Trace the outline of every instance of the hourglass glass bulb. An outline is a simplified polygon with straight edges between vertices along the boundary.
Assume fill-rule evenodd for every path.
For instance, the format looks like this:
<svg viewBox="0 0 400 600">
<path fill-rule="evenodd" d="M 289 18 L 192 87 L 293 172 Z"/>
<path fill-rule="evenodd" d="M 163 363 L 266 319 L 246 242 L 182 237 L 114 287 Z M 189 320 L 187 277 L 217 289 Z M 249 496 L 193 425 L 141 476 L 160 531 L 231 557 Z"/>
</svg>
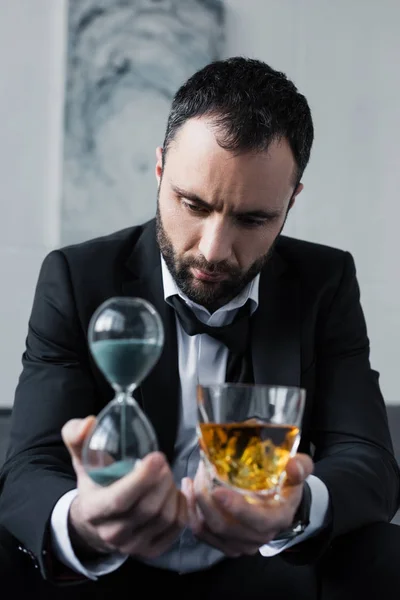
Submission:
<svg viewBox="0 0 400 600">
<path fill-rule="evenodd" d="M 93 357 L 98 367 L 115 391 L 114 399 L 100 412 L 92 429 L 85 442 L 82 455 L 84 467 L 91 478 L 101 485 L 107 485 L 123 476 L 133 469 L 137 461 L 149 453 L 158 449 L 156 434 L 150 422 L 132 395 L 133 392 L 150 372 L 158 360 L 162 350 L 164 341 L 164 332 L 161 319 L 154 307 L 148 302 L 140 298 L 116 297 L 104 302 L 94 313 L 89 326 L 89 346 Z"/>
<path fill-rule="evenodd" d="M 137 403 L 130 396 L 126 398 L 117 396 L 112 402 L 108 404 L 98 416 L 95 425 L 86 442 L 83 455 L 84 465 L 90 477 L 97 483 L 101 485 L 107 485 L 124 476 L 133 469 L 137 461 L 143 458 L 148 454 L 158 449 L 157 439 L 152 426 Z"/>
</svg>

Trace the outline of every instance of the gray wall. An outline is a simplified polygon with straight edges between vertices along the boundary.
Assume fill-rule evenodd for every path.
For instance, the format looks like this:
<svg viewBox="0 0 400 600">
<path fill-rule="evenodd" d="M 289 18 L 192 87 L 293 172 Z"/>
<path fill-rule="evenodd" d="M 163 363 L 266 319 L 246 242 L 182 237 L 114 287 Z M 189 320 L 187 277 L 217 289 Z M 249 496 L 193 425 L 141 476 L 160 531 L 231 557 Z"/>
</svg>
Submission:
<svg viewBox="0 0 400 600">
<path fill-rule="evenodd" d="M 399 234 L 400 204 L 398 200 L 400 185 L 400 37 L 399 33 L 400 5 L 399 0 L 248 0 L 226 0 L 226 55 L 240 53 L 261 58 L 290 76 L 309 100 L 315 121 L 315 143 L 310 163 L 304 178 L 305 187 L 287 223 L 286 233 L 312 241 L 330 244 L 351 251 L 355 257 L 371 342 L 373 366 L 381 372 L 381 383 L 387 403 L 400 404 L 398 377 L 400 322 L 400 238 Z"/>
</svg>

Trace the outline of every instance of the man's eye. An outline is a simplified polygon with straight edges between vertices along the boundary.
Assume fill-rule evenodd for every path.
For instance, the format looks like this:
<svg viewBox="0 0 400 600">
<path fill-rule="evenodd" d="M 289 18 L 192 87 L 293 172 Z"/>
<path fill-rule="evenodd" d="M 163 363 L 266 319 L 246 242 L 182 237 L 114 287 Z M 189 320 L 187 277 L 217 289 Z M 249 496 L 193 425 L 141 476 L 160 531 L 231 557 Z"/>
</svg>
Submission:
<svg viewBox="0 0 400 600">
<path fill-rule="evenodd" d="M 255 228 L 260 227 L 266 224 L 267 221 L 264 219 L 241 218 L 240 218 L 239 220 L 239 224 L 244 227 L 251 228 Z"/>
<path fill-rule="evenodd" d="M 190 211 L 194 213 L 201 214 L 206 214 L 207 212 L 208 211 L 204 208 L 195 204 L 193 204 L 183 200 L 183 205 Z"/>
</svg>

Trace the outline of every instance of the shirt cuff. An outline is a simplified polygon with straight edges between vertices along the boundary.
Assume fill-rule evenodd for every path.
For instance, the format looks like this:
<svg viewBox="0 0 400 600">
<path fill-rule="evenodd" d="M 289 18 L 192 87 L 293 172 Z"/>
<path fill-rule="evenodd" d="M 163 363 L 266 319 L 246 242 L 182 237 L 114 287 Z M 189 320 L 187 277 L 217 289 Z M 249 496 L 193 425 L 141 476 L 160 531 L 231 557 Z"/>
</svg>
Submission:
<svg viewBox="0 0 400 600">
<path fill-rule="evenodd" d="M 328 514 L 329 502 L 329 493 L 325 484 L 317 476 L 311 475 L 306 480 L 310 488 L 311 494 L 310 522 L 303 533 L 290 540 L 274 540 L 267 544 L 262 546 L 259 550 L 262 555 L 266 557 L 271 557 L 280 553 L 290 547 L 304 541 L 319 532 L 324 525 Z"/>
<path fill-rule="evenodd" d="M 69 537 L 68 526 L 68 517 L 71 504 L 78 491 L 74 489 L 63 495 L 58 501 L 53 510 L 51 517 L 51 538 L 52 548 L 58 560 L 71 569 L 79 573 L 92 580 L 97 580 L 99 576 L 105 575 L 116 570 L 127 560 L 127 556 L 120 555 L 118 553 L 102 556 L 98 559 L 89 561 L 84 564 L 79 560 L 75 554 Z"/>
</svg>

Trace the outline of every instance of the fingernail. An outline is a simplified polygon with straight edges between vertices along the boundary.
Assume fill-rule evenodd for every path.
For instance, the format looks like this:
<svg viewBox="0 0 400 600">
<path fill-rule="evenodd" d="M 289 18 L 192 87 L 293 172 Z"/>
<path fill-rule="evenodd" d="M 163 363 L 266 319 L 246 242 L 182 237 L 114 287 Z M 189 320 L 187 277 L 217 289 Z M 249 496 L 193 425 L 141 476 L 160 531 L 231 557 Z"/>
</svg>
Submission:
<svg viewBox="0 0 400 600">
<path fill-rule="evenodd" d="M 132 471 L 136 471 L 140 466 L 142 464 L 143 460 L 139 458 L 137 458 L 134 463 Z"/>
<path fill-rule="evenodd" d="M 78 436 L 80 436 L 84 433 L 88 433 L 90 430 L 89 424 L 93 419 L 93 417 L 92 416 L 88 416 L 83 419 L 81 424 L 80 424 L 78 432 Z"/>
<path fill-rule="evenodd" d="M 79 435 L 83 434 L 87 426 L 87 421 L 88 417 L 87 417 L 83 419 L 81 423 L 78 431 Z"/>
</svg>

